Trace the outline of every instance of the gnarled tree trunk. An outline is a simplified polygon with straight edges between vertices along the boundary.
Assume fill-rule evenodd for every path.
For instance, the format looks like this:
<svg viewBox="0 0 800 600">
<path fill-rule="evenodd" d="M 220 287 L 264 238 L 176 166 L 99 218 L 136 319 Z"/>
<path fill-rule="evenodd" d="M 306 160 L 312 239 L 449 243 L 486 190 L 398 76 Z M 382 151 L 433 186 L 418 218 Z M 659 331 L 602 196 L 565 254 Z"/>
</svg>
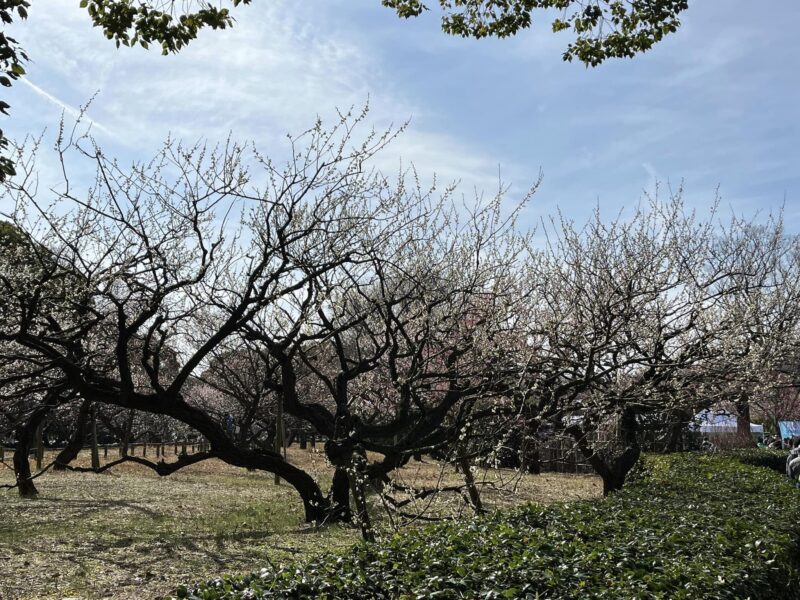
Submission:
<svg viewBox="0 0 800 600">
<path fill-rule="evenodd" d="M 65 448 L 59 453 L 55 460 L 54 470 L 63 471 L 70 463 L 76 459 L 83 446 L 86 435 L 86 430 L 91 403 L 85 400 L 80 406 L 73 434 Z"/>
<path fill-rule="evenodd" d="M 38 491 L 33 481 L 29 460 L 29 456 L 37 434 L 45 418 L 51 407 L 47 404 L 36 408 L 27 421 L 17 429 L 17 443 L 13 458 L 13 462 L 19 495 L 23 497 L 30 498 L 37 496 Z"/>
<path fill-rule="evenodd" d="M 636 435 L 637 430 L 636 413 L 630 408 L 625 408 L 620 415 L 619 426 L 619 442 L 622 446 L 622 452 L 611 450 L 604 452 L 598 452 L 587 442 L 585 433 L 580 427 L 574 426 L 567 429 L 573 436 L 581 452 L 603 481 L 603 491 L 604 497 L 623 488 L 627 476 L 638 460 L 641 454 L 641 450 Z"/>
<path fill-rule="evenodd" d="M 323 495 L 316 481 L 305 471 L 289 463 L 278 453 L 267 451 L 256 451 L 236 446 L 227 434 L 222 426 L 201 410 L 179 399 L 156 396 L 138 396 L 134 398 L 122 398 L 115 394 L 98 394 L 90 400 L 128 408 L 133 408 L 154 414 L 160 414 L 172 417 L 191 427 L 207 439 L 210 445 L 209 457 L 217 458 L 233 466 L 265 471 L 275 474 L 294 488 L 300 496 L 304 506 L 306 522 L 324 522 L 329 512 L 328 499 Z"/>
</svg>

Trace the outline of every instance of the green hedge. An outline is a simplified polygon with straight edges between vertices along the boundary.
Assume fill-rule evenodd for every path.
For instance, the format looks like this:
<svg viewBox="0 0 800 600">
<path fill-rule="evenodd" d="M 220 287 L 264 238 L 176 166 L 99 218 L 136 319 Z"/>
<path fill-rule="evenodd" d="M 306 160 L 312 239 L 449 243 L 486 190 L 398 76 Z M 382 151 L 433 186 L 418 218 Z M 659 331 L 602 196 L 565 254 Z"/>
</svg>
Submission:
<svg viewBox="0 0 800 600">
<path fill-rule="evenodd" d="M 786 474 L 786 464 L 789 453 L 789 450 L 755 449 L 743 449 L 730 452 L 730 454 L 743 463 L 772 469 L 782 474 Z"/>
<path fill-rule="evenodd" d="M 621 493 L 606 499 L 546 507 L 535 506 L 459 524 L 444 524 L 405 532 L 384 543 L 357 546 L 343 556 L 328 555 L 315 560 L 243 578 L 223 577 L 191 589 L 179 588 L 177 597 L 203 600 L 281 598 L 362 599 L 482 598 L 603 599 L 800 599 L 800 493 L 784 478 L 770 470 L 744 463 L 735 455 L 678 454 L 646 457 L 637 477 Z"/>
</svg>

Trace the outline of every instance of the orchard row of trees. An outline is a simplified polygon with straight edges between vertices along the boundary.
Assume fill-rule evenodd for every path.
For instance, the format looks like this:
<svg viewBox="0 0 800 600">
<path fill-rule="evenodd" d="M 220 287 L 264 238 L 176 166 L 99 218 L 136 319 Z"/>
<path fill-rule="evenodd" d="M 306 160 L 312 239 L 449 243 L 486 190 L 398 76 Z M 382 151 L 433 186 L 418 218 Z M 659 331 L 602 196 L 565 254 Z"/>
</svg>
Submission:
<svg viewBox="0 0 800 600">
<path fill-rule="evenodd" d="M 412 168 L 390 179 L 368 165 L 396 134 L 357 134 L 366 113 L 345 115 L 330 129 L 319 124 L 290 140 L 290 160 L 278 165 L 252 147 L 231 143 L 213 148 L 168 142 L 154 159 L 126 168 L 104 155 L 89 137 L 62 135 L 56 146 L 63 181 L 47 189 L 39 186 L 36 144 L 18 149 L 17 174 L 6 182 L 3 196 L 15 206 L 0 233 L 0 435 L 17 440 L 17 483 L 22 494 L 36 493 L 26 454 L 43 420 L 58 414 L 70 427 L 62 436 L 82 439 L 88 410 L 122 439 L 134 428 L 202 439 L 209 449 L 158 463 L 135 457 L 164 476 L 208 458 L 275 474 L 296 488 L 309 522 L 351 518 L 351 499 L 368 538 L 367 489 L 374 489 L 401 512 L 395 492 L 427 494 L 398 485 L 393 474 L 417 454 L 460 467 L 475 507 L 481 503 L 469 468 L 477 462 L 492 463 L 512 446 L 524 453 L 525 440 L 555 432 L 570 436 L 600 476 L 606 493 L 618 489 L 640 455 L 639 430 L 652 427 L 676 437 L 697 409 L 729 401 L 742 408 L 796 388 L 800 312 L 800 245 L 777 218 L 700 217 L 686 210 L 679 193 L 649 199 L 634 212 L 609 223 L 597 215 L 582 226 L 558 215 L 529 232 L 517 220 L 533 191 L 512 206 L 503 193 L 466 201 L 452 189 L 425 188 Z M 324 452 L 335 470 L 331 489 L 323 491 L 311 475 L 286 460 L 273 446 L 278 413 L 327 439 Z M 617 434 L 610 443 L 594 443 L 594 432 L 613 424 Z M 71 181 L 70 172 L 86 173 L 89 164 L 95 176 Z"/>
</svg>

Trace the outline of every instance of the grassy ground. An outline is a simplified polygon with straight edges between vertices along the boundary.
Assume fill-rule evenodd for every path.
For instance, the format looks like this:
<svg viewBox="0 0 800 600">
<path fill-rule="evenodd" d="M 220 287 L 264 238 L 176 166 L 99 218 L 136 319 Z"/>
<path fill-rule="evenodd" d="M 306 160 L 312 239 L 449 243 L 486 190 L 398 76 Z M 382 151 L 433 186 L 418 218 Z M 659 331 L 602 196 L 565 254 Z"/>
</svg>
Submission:
<svg viewBox="0 0 800 600">
<path fill-rule="evenodd" d="M 0 600 L 81 598 L 148 599 L 170 592 L 176 583 L 200 580 L 222 572 L 248 572 L 298 556 L 345 548 L 359 539 L 356 529 L 335 525 L 316 530 L 302 524 L 302 508 L 294 490 L 284 483 L 276 486 L 271 476 L 230 467 L 217 461 L 206 461 L 164 479 L 137 465 L 121 465 L 102 475 L 79 473 L 49 473 L 36 480 L 41 495 L 35 500 L 21 500 L 14 491 L 0 491 Z M 601 488 L 595 477 L 553 474 L 519 477 L 508 471 L 477 471 L 476 478 L 483 483 L 483 499 L 489 509 L 530 501 L 545 502 L 566 501 L 598 495 Z M 449 484 L 461 482 L 459 474 L 428 461 L 409 465 L 401 474 L 403 482 L 414 485 Z M 406 512 L 423 515 L 468 512 L 459 494 L 406 506 Z M 293 449 L 288 459 L 313 472 L 326 490 L 331 472 L 321 455 Z M 379 527 L 385 530 L 392 526 L 376 498 L 372 500 Z M 14 481 L 12 471 L 0 465 L 0 485 Z M 76 464 L 88 464 L 88 456 L 82 454 Z"/>
</svg>

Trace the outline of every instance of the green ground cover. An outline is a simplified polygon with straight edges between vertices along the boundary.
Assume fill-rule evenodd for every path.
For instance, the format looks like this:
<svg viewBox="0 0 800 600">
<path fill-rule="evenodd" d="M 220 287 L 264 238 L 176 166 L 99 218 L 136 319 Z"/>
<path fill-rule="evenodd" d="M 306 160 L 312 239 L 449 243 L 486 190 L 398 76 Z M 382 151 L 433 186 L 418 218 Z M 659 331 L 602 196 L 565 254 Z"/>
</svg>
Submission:
<svg viewBox="0 0 800 600">
<path fill-rule="evenodd" d="M 19 498 L 15 490 L 0 490 L 0 600 L 60 600 L 64 598 L 131 600 L 149 600 L 173 593 L 176 583 L 203 580 L 221 572 L 247 572 L 311 559 L 324 552 L 344 553 L 360 539 L 357 528 L 333 525 L 317 529 L 303 523 L 302 505 L 295 491 L 284 483 L 276 486 L 270 474 L 249 472 L 214 461 L 203 462 L 164 479 L 134 464 L 121 465 L 101 475 L 82 473 L 48 473 L 35 481 L 41 494 L 34 500 Z M 492 510 L 532 500 L 541 503 L 561 502 L 596 496 L 601 488 L 596 477 L 552 474 L 522 477 L 512 472 L 487 470 L 475 473 L 479 480 L 494 484 L 484 489 L 484 500 Z M 460 481 L 460 475 L 429 460 L 412 463 L 400 473 L 405 483 L 427 485 Z M 326 489 L 333 471 L 321 454 L 290 448 L 289 459 L 314 475 Z M 460 497 L 451 497 L 437 504 L 420 506 L 420 511 L 468 511 Z M 379 501 L 371 497 L 377 525 L 386 528 Z M 0 484 L 13 483 L 13 471 L 0 465 Z M 82 453 L 76 464 L 89 465 L 88 452 Z M 48 451 L 46 462 L 55 456 Z"/>
<path fill-rule="evenodd" d="M 416 599 L 426 598 L 649 599 L 691 600 L 706 599 L 797 600 L 800 596 L 800 492 L 775 470 L 779 457 L 751 452 L 726 455 L 679 454 L 646 457 L 634 478 L 621 493 L 609 498 L 549 506 L 533 505 L 484 518 L 406 531 L 383 543 L 360 545 L 340 556 L 332 554 L 243 577 L 221 577 L 190 589 L 180 587 L 176 597 L 206 600 L 280 598 L 361 599 L 385 598 Z"/>
</svg>

